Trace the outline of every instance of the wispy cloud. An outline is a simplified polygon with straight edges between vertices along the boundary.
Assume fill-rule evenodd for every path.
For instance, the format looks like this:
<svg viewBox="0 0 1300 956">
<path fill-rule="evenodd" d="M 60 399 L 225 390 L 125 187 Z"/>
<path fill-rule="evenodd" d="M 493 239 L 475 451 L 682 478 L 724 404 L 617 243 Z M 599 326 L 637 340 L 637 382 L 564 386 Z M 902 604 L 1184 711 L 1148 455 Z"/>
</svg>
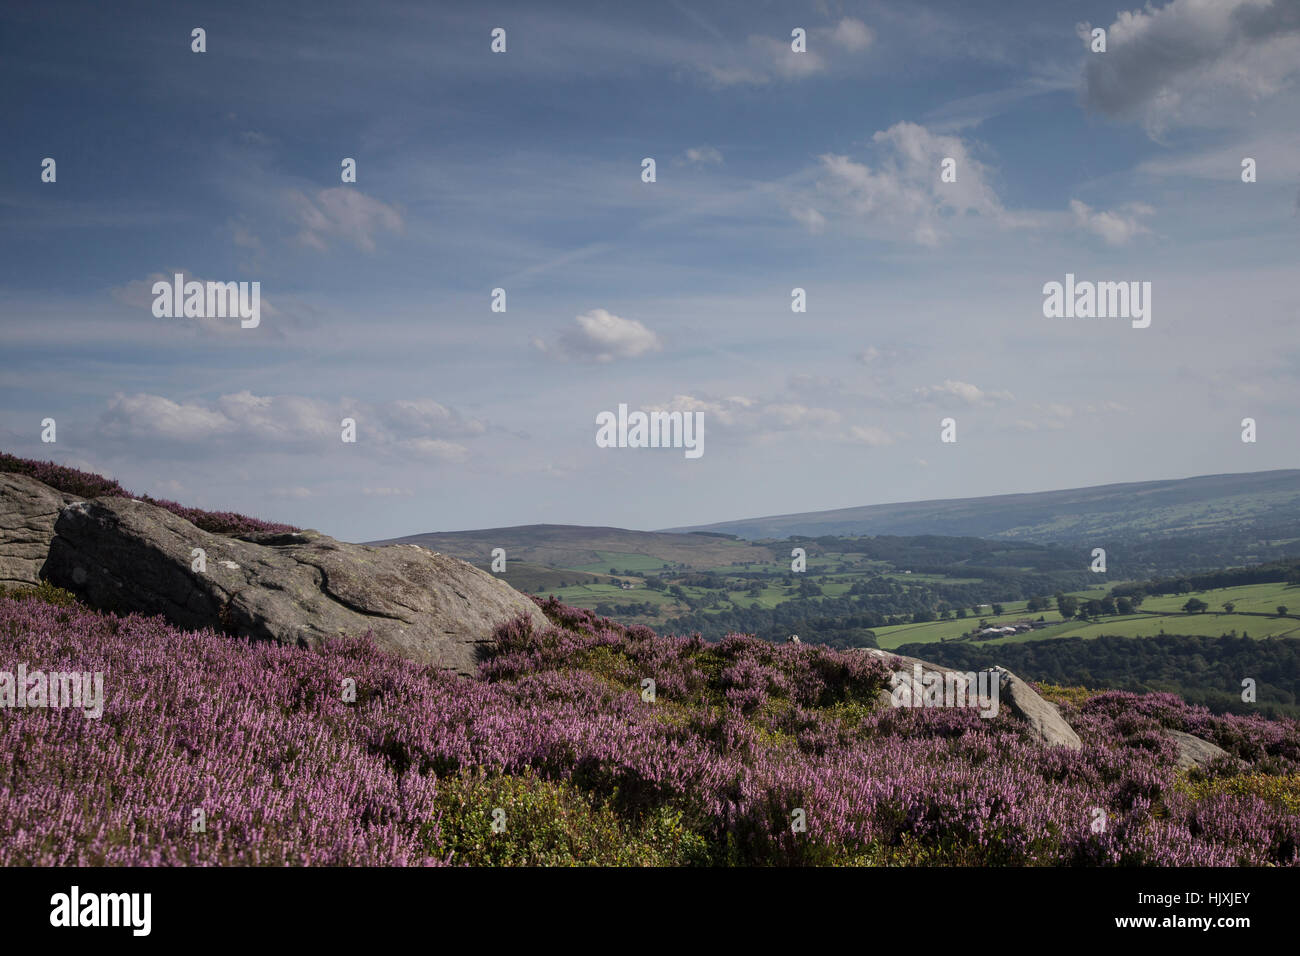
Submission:
<svg viewBox="0 0 1300 956">
<path fill-rule="evenodd" d="M 370 253 L 376 249 L 375 237 L 378 232 L 402 233 L 405 223 L 397 209 L 352 187 L 341 186 L 319 190 L 312 198 L 297 190 L 288 191 L 287 200 L 293 219 L 300 228 L 297 239 L 306 245 L 325 252 L 331 240 L 344 240 Z"/>
</svg>

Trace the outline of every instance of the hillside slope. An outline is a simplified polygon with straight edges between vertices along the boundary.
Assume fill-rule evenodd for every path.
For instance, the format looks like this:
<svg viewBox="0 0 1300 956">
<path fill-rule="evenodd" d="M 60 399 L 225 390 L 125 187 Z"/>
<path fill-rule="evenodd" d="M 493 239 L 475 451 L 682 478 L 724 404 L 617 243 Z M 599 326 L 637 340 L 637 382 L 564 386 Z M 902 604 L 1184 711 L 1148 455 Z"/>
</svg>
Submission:
<svg viewBox="0 0 1300 956">
<path fill-rule="evenodd" d="M 678 564 L 690 567 L 713 567 L 748 561 L 765 562 L 772 560 L 772 552 L 767 548 L 713 534 L 646 532 L 607 527 L 540 524 L 459 532 L 432 532 L 370 542 L 374 545 L 415 544 L 480 565 L 490 562 L 493 548 L 504 548 L 510 561 L 598 572 L 610 569 L 653 570 L 668 564 Z"/>
<path fill-rule="evenodd" d="M 1215 475 L 1180 479 L 1125 483 L 1024 494 L 872 505 L 826 511 L 786 514 L 664 530 L 668 532 L 712 531 L 733 534 L 746 539 L 782 538 L 792 535 L 911 535 L 936 534 L 1021 539 L 1045 543 L 1077 540 L 1091 536 L 1136 533 L 1153 536 L 1200 535 L 1240 527 L 1243 522 L 1266 521 L 1277 527 L 1300 528 L 1300 469 L 1251 473 Z"/>
<path fill-rule="evenodd" d="M 0 597 L 0 658 L 104 674 L 101 718 L 74 709 L 36 706 L 9 711 L 0 729 L 0 865 L 564 864 L 1295 865 L 1300 838 L 1296 788 L 1300 759 L 1300 722 L 1213 716 L 1167 695 L 1108 694 L 1061 704 L 1082 748 L 1044 747 L 1008 709 L 988 720 L 969 707 L 912 709 L 881 702 L 885 664 L 864 655 L 736 637 L 715 645 L 624 627 L 554 603 L 541 605 L 553 627 L 504 626 L 477 680 L 458 678 L 385 654 L 363 639 L 340 639 L 317 651 L 176 630 L 157 617 L 117 618 L 78 607 Z M 1191 734 L 1228 752 L 1199 770 L 1184 767 L 1179 735 Z M 190 831 L 194 809 L 205 810 L 205 832 Z M 642 680 L 653 674 L 656 698 L 644 698 Z M 354 701 L 338 691 L 345 678 L 356 683 Z"/>
</svg>

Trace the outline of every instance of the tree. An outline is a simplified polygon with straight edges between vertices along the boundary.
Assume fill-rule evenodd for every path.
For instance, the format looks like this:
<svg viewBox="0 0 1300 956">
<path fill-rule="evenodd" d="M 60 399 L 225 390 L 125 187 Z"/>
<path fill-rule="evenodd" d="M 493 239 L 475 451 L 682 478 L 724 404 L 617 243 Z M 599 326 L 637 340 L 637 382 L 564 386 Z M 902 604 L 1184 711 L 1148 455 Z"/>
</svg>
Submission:
<svg viewBox="0 0 1300 956">
<path fill-rule="evenodd" d="M 1222 604 L 1225 613 L 1232 614 L 1235 609 L 1235 603 L 1231 601 L 1227 601 Z"/>
<path fill-rule="evenodd" d="M 1133 613 L 1133 604 L 1130 598 L 1126 597 L 1121 597 L 1116 600 L 1116 612 L 1121 615 L 1127 615 Z"/>
<path fill-rule="evenodd" d="M 1188 613 L 1202 613 L 1208 609 L 1208 604 L 1197 598 L 1190 598 L 1181 608 Z"/>
<path fill-rule="evenodd" d="M 992 611 L 995 616 L 999 616 L 1003 614 L 1004 608 L 1002 604 L 998 603 L 994 603 L 992 606 Z"/>
<path fill-rule="evenodd" d="M 1283 605 L 1279 605 L 1276 609 L 1279 617 L 1287 616 L 1288 610 L 1287 606 Z"/>
<path fill-rule="evenodd" d="M 1076 616 L 1078 608 L 1078 599 L 1060 592 L 1056 593 L 1056 600 L 1058 611 L 1063 619 L 1068 620 Z"/>
</svg>

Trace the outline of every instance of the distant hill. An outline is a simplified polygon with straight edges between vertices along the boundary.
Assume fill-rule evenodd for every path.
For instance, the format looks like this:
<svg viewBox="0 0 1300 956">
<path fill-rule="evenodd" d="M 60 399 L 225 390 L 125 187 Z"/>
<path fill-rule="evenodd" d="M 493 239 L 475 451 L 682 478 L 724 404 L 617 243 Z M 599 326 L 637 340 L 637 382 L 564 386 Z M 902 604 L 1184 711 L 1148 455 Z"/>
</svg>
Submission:
<svg viewBox="0 0 1300 956">
<path fill-rule="evenodd" d="M 1278 547 L 1300 536 L 1300 469 L 1115 484 L 1036 493 L 887 504 L 763 517 L 664 530 L 671 532 L 706 531 L 728 533 L 751 540 L 830 535 L 941 535 L 1020 539 L 1040 543 L 1078 542 L 1097 538 L 1214 537 L 1218 540 L 1252 530 L 1260 543 Z"/>
<path fill-rule="evenodd" d="M 644 532 L 607 527 L 544 524 L 458 532 L 433 532 L 377 541 L 370 544 L 417 544 L 481 566 L 490 562 L 492 549 L 499 547 L 506 550 L 508 570 L 516 561 L 549 567 L 584 570 L 593 573 L 608 572 L 610 568 L 635 572 L 652 571 L 671 565 L 699 568 L 725 567 L 740 562 L 769 562 L 772 558 L 771 549 L 716 534 Z"/>
</svg>

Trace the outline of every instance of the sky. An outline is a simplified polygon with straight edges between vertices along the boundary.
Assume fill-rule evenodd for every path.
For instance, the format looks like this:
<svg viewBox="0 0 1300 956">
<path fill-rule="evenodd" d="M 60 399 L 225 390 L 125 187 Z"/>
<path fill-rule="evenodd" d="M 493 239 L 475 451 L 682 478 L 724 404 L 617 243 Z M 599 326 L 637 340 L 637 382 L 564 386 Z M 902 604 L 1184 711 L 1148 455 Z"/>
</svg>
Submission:
<svg viewBox="0 0 1300 956">
<path fill-rule="evenodd" d="M 8 4 L 0 17 L 0 450 L 108 474 L 133 491 L 314 528 L 350 541 L 539 522 L 651 529 L 851 506 L 1297 467 L 1300 299 L 1300 1 L 1176 0 L 1118 12 L 1115 3 L 966 2 L 354 3 Z M 596 418 L 619 408 L 701 413 L 704 450 L 597 446 Z M 156 315 L 154 283 L 180 273 L 190 282 L 259 282 L 261 319 Z M 1150 283 L 1150 321 L 1044 315 L 1045 284 L 1084 281 Z M 1245 417 L 1256 420 L 1256 442 L 1241 441 Z"/>
</svg>

